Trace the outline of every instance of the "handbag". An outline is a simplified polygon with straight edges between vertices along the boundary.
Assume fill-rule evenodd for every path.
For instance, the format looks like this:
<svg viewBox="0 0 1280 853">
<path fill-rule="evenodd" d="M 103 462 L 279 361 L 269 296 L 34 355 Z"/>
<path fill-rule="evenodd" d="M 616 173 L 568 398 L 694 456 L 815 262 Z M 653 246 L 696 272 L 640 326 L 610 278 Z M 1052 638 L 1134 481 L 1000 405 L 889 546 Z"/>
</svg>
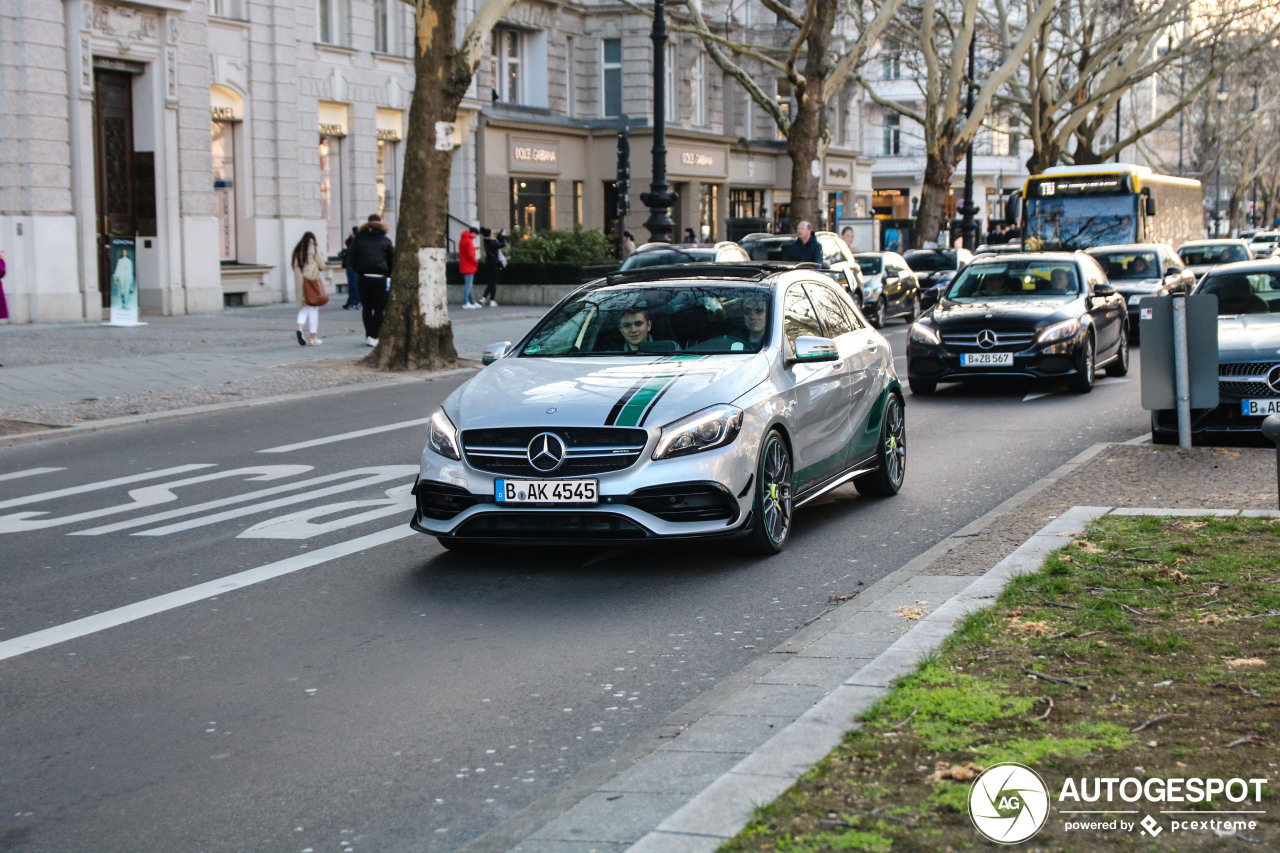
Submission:
<svg viewBox="0 0 1280 853">
<path fill-rule="evenodd" d="M 500 248 L 497 253 L 497 258 L 498 264 L 500 268 L 505 268 L 507 265 L 507 259 L 505 255 Z"/>
<path fill-rule="evenodd" d="M 329 298 L 324 287 L 323 282 L 319 279 L 307 278 L 303 278 L 303 298 L 306 305 L 319 307 L 328 304 Z"/>
</svg>

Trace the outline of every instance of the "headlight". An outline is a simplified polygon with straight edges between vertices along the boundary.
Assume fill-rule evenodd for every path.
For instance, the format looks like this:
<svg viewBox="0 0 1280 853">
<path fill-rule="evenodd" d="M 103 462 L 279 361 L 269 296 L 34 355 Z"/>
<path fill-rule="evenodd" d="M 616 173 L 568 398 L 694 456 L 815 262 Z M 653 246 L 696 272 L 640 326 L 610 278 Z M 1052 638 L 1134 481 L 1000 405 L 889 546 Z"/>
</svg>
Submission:
<svg viewBox="0 0 1280 853">
<path fill-rule="evenodd" d="M 445 413 L 443 409 L 438 409 L 432 416 L 429 424 L 428 447 L 435 452 L 440 455 L 453 460 L 461 460 L 457 442 L 457 430 Z"/>
<path fill-rule="evenodd" d="M 1070 338 L 1077 334 L 1081 327 L 1080 321 L 1077 317 L 1068 320 L 1059 322 L 1044 328 L 1040 333 L 1039 342 L 1043 344 Z"/>
<path fill-rule="evenodd" d="M 705 409 L 664 426 L 652 457 L 656 460 L 707 450 L 732 443 L 741 429 L 743 414 L 742 410 L 733 406 L 721 404 Z"/>
<path fill-rule="evenodd" d="M 912 341 L 937 345 L 941 343 L 940 337 L 936 329 L 930 324 L 922 322 L 916 322 L 911 325 L 909 336 Z"/>
</svg>

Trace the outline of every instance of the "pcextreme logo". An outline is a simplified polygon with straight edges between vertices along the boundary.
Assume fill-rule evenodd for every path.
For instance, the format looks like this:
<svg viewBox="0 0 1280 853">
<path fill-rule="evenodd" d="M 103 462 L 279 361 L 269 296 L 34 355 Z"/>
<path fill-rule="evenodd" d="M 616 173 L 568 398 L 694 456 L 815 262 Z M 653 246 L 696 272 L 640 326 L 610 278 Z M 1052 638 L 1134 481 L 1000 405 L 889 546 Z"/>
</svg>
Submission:
<svg viewBox="0 0 1280 853">
<path fill-rule="evenodd" d="M 1050 807 L 1048 788 L 1038 773 L 1023 764 L 1005 762 L 989 766 L 973 781 L 969 797 L 969 812 L 975 828 L 990 841 L 1006 844 L 1015 844 L 1031 838 L 1043 827 L 1049 815 Z"/>
</svg>

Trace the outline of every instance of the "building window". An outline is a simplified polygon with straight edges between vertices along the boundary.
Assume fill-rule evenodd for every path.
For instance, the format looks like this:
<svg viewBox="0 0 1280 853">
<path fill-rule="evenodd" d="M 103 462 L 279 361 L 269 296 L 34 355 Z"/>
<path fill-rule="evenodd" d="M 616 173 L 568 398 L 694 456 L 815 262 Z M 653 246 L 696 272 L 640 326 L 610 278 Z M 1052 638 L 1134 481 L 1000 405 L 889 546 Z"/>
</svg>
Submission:
<svg viewBox="0 0 1280 853">
<path fill-rule="evenodd" d="M 574 118 L 577 114 L 577 96 L 575 76 L 576 60 L 576 44 L 573 36 L 566 36 L 565 63 L 565 80 L 566 116 Z"/>
<path fill-rule="evenodd" d="M 885 43 L 882 58 L 882 80 L 897 80 L 901 79 L 902 46 L 895 41 L 890 40 Z"/>
<path fill-rule="evenodd" d="M 526 178 L 510 178 L 511 200 L 511 213 L 510 226 L 530 231 L 552 229 L 555 222 L 555 181 Z"/>
<path fill-rule="evenodd" d="M 883 148 L 882 153 L 887 156 L 895 156 L 901 154 L 900 137 L 900 114 L 890 112 L 884 115 L 883 136 Z"/>
<path fill-rule="evenodd" d="M 729 194 L 729 218 L 754 218 L 760 216 L 763 200 L 763 191 L 753 189 L 731 188 Z"/>
<path fill-rule="evenodd" d="M 400 4 L 399 0 L 374 0 L 374 52 L 389 53 L 396 53 L 398 39 L 397 16 L 392 10 L 393 4 L 398 13 Z"/>
<path fill-rule="evenodd" d="M 347 33 L 345 17 L 346 9 L 346 0 L 318 0 L 319 26 L 319 42 L 337 45 L 344 45 Z"/>
<path fill-rule="evenodd" d="M 220 258 L 223 262 L 237 260 L 236 238 L 235 152 L 234 143 L 234 124 L 223 121 L 212 121 L 212 148 L 213 182 L 216 215 L 218 219 Z"/>
<path fill-rule="evenodd" d="M 336 254 L 343 243 L 345 231 L 342 209 L 341 176 L 341 138 L 332 136 L 319 136 L 319 159 L 321 216 L 327 223 L 327 251 L 331 254 Z"/>
<path fill-rule="evenodd" d="M 616 117 L 622 115 L 622 40 L 614 37 L 602 40 L 602 69 L 603 117 Z"/>
<path fill-rule="evenodd" d="M 676 106 L 676 86 L 677 76 L 676 72 L 677 52 L 674 44 L 668 41 L 665 52 L 665 67 L 664 72 L 665 94 L 664 117 L 667 122 L 674 122 L 677 117 Z"/>
<path fill-rule="evenodd" d="M 574 204 L 574 227 L 580 227 L 584 225 L 584 205 L 583 182 L 579 180 L 573 182 Z"/>
<path fill-rule="evenodd" d="M 690 90 L 692 121 L 694 126 L 701 127 L 707 123 L 707 110 L 705 60 L 705 54 L 699 53 L 693 62 L 690 85 Z"/>
<path fill-rule="evenodd" d="M 495 99 L 513 104 L 523 103 L 524 87 L 524 77 L 522 69 L 523 49 L 523 40 L 520 32 L 512 29 L 495 28 L 492 42 L 493 48 L 495 83 L 494 87 Z"/>
<path fill-rule="evenodd" d="M 213 16 L 239 20 L 248 20 L 247 9 L 247 0 L 212 0 L 209 13 Z"/>
<path fill-rule="evenodd" d="M 377 169 L 376 173 L 377 213 L 385 219 L 397 210 L 397 193 L 399 186 L 396 173 L 397 162 L 397 143 L 392 140 L 378 139 L 377 144 Z"/>
</svg>

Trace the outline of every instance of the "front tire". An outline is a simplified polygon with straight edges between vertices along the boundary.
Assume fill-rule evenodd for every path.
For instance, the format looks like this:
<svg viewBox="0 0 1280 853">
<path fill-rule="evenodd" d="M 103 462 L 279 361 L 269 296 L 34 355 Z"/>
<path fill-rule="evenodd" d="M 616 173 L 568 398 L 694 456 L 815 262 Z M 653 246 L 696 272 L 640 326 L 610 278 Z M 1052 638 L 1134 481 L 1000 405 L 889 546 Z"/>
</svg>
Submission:
<svg viewBox="0 0 1280 853">
<path fill-rule="evenodd" d="M 1093 388 L 1096 369 L 1094 341 L 1091 334 L 1086 337 L 1086 341 L 1076 375 L 1069 378 L 1068 387 L 1074 393 L 1082 394 L 1091 392 Z"/>
<path fill-rule="evenodd" d="M 853 484 L 860 494 L 871 497 L 886 497 L 896 495 L 902 486 L 905 475 L 906 451 L 905 411 L 903 402 L 898 394 L 894 393 L 889 396 L 882 421 L 879 446 L 877 452 L 878 471 L 853 479 Z"/>
<path fill-rule="evenodd" d="M 868 319 L 872 326 L 877 329 L 883 328 L 886 322 L 887 314 L 887 305 L 884 297 L 882 296 L 877 299 L 875 309 L 873 313 Z"/>
<path fill-rule="evenodd" d="M 1124 377 L 1129 371 L 1130 354 L 1129 349 L 1129 334 L 1127 325 L 1122 325 L 1120 345 L 1116 358 L 1108 364 L 1105 370 L 1108 376 L 1115 377 Z"/>
<path fill-rule="evenodd" d="M 906 323 L 909 325 L 914 322 L 921 315 L 921 299 L 918 292 L 913 295 L 908 313 L 904 317 Z"/>
<path fill-rule="evenodd" d="M 793 477 L 791 453 L 780 432 L 774 428 L 765 436 L 757 469 L 757 484 L 753 501 L 753 522 L 745 543 L 748 553 L 763 556 L 771 556 L 783 550 L 789 540 L 792 527 L 792 495 Z"/>
</svg>

